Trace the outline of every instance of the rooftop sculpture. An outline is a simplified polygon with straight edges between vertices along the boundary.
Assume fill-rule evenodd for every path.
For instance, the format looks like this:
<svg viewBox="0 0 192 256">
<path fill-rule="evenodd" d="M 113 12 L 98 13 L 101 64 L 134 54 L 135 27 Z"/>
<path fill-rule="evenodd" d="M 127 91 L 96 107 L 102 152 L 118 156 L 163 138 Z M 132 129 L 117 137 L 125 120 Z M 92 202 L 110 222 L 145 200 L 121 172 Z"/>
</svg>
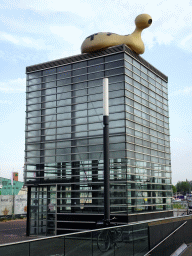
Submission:
<svg viewBox="0 0 192 256">
<path fill-rule="evenodd" d="M 145 50 L 145 47 L 143 42 L 141 38 L 141 34 L 142 30 L 148 27 L 152 24 L 152 19 L 150 15 L 146 14 L 141 14 L 136 17 L 135 22 L 136 27 L 133 33 L 132 34 L 124 35 L 120 35 L 113 33 L 105 32 L 101 32 L 91 35 L 84 40 L 81 46 L 81 52 L 84 53 L 88 53 L 95 52 L 97 51 L 106 49 L 106 48 L 118 45 L 124 44 L 128 46 L 131 50 L 138 54 L 143 54 Z"/>
</svg>

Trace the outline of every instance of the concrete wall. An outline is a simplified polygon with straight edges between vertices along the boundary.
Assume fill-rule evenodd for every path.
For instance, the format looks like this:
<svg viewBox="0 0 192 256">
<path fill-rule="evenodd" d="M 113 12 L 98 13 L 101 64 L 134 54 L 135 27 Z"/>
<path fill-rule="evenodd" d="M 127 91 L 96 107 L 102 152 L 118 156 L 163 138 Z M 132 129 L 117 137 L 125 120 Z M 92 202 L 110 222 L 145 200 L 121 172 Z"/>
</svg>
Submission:
<svg viewBox="0 0 192 256">
<path fill-rule="evenodd" d="M 177 218 L 172 218 L 151 223 L 148 224 L 149 230 L 149 248 L 151 249 L 154 247 L 165 238 L 169 235 L 186 221 L 188 222 L 167 239 L 160 245 L 155 249 L 152 251 L 150 255 L 160 256 L 164 255 L 165 256 L 169 256 L 176 250 L 184 243 L 188 244 L 192 242 L 192 215 L 188 215 L 190 216 L 186 216 Z"/>
</svg>

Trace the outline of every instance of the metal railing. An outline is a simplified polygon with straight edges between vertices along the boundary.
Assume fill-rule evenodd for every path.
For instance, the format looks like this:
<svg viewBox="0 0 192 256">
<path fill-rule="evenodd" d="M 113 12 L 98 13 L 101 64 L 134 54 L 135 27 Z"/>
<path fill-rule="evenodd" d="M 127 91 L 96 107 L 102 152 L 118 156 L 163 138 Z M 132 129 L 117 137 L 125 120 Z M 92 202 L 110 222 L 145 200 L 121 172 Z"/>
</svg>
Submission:
<svg viewBox="0 0 192 256">
<path fill-rule="evenodd" d="M 129 251 L 131 256 L 136 255 L 144 255 L 148 250 L 148 225 L 145 221 L 144 223 L 130 224 L 121 226 L 117 226 L 108 228 L 103 228 L 95 230 L 81 232 L 42 238 L 8 244 L 0 245 L 0 255 L 13 256 L 11 255 L 18 256 L 69 256 L 71 255 L 76 256 L 80 256 L 81 255 L 86 256 L 114 255 L 118 252 L 119 255 L 127 255 L 127 251 Z M 102 235 L 107 233 L 111 236 L 102 238 L 104 236 Z M 108 246 L 103 249 L 103 243 L 105 247 L 108 242 Z M 118 232 L 115 230 L 118 229 Z M 118 234 L 118 237 L 115 236 Z"/>
<path fill-rule="evenodd" d="M 41 238 L 25 241 L 7 244 L 0 245 L 0 255 L 13 256 L 70 256 L 78 256 L 82 255 L 85 256 L 116 255 L 139 256 L 148 255 L 175 233 L 182 227 L 187 224 L 187 220 L 183 223 L 163 240 L 150 250 L 149 249 L 149 224 L 152 223 L 164 221 L 173 222 L 174 220 L 178 221 L 184 220 L 183 217 L 171 218 L 166 218 L 132 223 L 125 225 L 106 228 L 102 228 L 94 230 L 67 234 Z M 102 243 L 102 246 L 99 244 Z M 189 215 L 189 219 L 191 219 Z"/>
</svg>

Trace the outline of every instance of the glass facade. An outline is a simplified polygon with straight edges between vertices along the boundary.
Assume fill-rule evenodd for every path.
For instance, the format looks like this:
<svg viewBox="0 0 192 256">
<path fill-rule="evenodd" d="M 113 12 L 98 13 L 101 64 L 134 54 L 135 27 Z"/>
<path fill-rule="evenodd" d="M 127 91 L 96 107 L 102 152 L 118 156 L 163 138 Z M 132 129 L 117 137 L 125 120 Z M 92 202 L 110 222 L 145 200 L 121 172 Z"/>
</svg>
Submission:
<svg viewBox="0 0 192 256">
<path fill-rule="evenodd" d="M 105 51 L 98 56 L 88 54 L 80 55 L 78 61 L 66 59 L 65 64 L 58 63 L 53 67 L 41 64 L 31 71 L 27 67 L 26 130 L 25 173 L 25 184 L 31 187 L 30 205 L 30 234 L 57 234 L 58 224 L 64 214 L 104 214 L 103 151 L 103 77 L 109 77 L 109 110 L 110 174 L 110 209 L 112 215 L 124 215 L 139 214 L 144 212 L 167 211 L 172 210 L 171 201 L 172 194 L 171 185 L 170 148 L 167 80 L 165 76 L 143 64 L 142 58 L 136 58 L 124 50 L 120 52 L 116 46 L 112 54 Z"/>
</svg>

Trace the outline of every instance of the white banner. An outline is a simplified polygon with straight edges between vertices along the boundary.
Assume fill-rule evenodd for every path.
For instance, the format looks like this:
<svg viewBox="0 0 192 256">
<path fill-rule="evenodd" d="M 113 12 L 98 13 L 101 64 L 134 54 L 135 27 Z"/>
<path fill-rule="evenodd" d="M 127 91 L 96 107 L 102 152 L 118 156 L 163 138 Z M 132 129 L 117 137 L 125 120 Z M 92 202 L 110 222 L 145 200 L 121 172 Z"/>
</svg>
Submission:
<svg viewBox="0 0 192 256">
<path fill-rule="evenodd" d="M 27 195 L 17 195 L 15 196 L 14 205 L 14 214 L 26 214 L 27 212 Z"/>
<path fill-rule="evenodd" d="M 11 195 L 0 195 L 0 215 L 12 215 L 13 200 L 13 196 Z"/>
<path fill-rule="evenodd" d="M 12 215 L 12 210 L 14 207 L 14 214 L 26 214 L 27 212 L 27 195 L 14 195 L 16 196 L 8 195 L 0 195 L 0 215 Z M 14 206 L 13 203 L 13 196 L 14 198 Z"/>
</svg>

